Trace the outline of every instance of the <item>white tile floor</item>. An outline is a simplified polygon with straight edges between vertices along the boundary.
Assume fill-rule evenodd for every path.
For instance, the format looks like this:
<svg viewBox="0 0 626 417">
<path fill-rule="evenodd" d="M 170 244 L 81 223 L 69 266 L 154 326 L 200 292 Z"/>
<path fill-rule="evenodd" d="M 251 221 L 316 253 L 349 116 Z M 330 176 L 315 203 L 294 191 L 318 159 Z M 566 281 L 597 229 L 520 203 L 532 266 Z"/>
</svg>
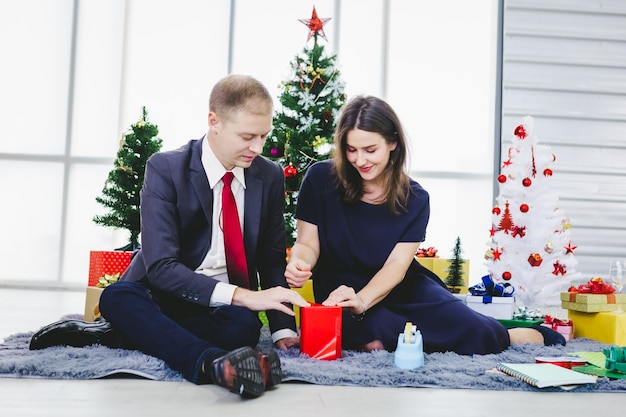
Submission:
<svg viewBox="0 0 626 417">
<path fill-rule="evenodd" d="M 440 389 L 336 387 L 291 383 L 282 384 L 258 399 L 243 400 L 219 387 L 209 385 L 199 386 L 186 382 L 181 383 L 123 379 L 80 381 L 0 378 L 0 416 L 22 416 L 105 417 L 146 416 L 156 417 L 200 413 L 208 415 L 262 417 L 278 414 L 324 417 L 333 416 L 434 416 L 441 417 L 502 416 L 570 416 L 599 415 L 603 417 L 623 416 L 626 402 L 626 394 L 542 393 L 509 391 L 503 392 Z M 32 331 L 65 315 L 83 312 L 84 291 L 40 291 L 0 288 L 0 340 L 14 333 Z"/>
</svg>

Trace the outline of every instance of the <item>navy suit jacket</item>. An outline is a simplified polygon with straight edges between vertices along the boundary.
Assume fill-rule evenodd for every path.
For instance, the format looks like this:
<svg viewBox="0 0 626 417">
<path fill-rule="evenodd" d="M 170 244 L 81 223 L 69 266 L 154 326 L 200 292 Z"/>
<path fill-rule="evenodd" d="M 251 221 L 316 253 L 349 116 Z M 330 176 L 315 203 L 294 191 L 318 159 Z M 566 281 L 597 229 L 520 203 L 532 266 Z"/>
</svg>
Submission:
<svg viewBox="0 0 626 417">
<path fill-rule="evenodd" d="M 194 272 L 204 259 L 210 248 L 212 229 L 213 195 L 201 159 L 203 138 L 189 142 L 178 149 L 152 155 L 148 161 L 141 196 L 141 249 L 135 254 L 130 265 L 123 275 L 122 280 L 148 282 L 149 286 L 193 303 L 207 306 L 218 280 Z M 285 191 L 283 170 L 278 164 L 258 155 L 245 171 L 244 243 L 251 285 L 254 289 L 259 281 L 262 289 L 278 286 L 289 287 L 284 276 L 286 263 L 285 256 L 284 200 Z M 294 317 L 272 310 L 267 312 L 271 332 L 287 328 L 296 330 Z"/>
</svg>

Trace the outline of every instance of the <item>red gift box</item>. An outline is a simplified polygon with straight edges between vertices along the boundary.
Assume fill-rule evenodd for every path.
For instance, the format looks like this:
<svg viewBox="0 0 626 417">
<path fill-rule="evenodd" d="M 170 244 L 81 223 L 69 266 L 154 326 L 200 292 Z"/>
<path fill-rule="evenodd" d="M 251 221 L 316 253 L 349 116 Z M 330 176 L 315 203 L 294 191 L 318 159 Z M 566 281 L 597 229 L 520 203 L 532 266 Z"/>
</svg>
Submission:
<svg viewBox="0 0 626 417">
<path fill-rule="evenodd" d="M 301 307 L 300 312 L 301 327 L 300 344 L 301 352 L 308 355 L 312 358 L 324 360 L 333 360 L 342 357 L 342 308 L 338 306 L 325 306 L 313 303 L 308 307 Z"/>
<path fill-rule="evenodd" d="M 121 275 L 129 265 L 133 251 L 90 251 L 89 273 L 88 286 L 97 286 L 99 279 L 105 275 L 113 275 L 118 273 Z"/>
</svg>

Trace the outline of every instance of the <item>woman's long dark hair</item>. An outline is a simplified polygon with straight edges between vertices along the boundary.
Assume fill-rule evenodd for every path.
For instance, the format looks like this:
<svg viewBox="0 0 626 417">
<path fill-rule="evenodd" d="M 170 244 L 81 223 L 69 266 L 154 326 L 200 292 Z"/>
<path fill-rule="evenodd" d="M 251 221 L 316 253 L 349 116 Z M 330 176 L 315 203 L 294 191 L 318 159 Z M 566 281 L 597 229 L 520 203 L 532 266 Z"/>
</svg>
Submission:
<svg viewBox="0 0 626 417">
<path fill-rule="evenodd" d="M 357 129 L 380 134 L 388 144 L 397 143 L 396 149 L 391 152 L 389 161 L 383 173 L 383 186 L 385 190 L 381 202 L 391 213 L 398 214 L 407 210 L 407 205 L 410 189 L 409 177 L 405 170 L 407 158 L 407 143 L 404 131 L 397 115 L 390 105 L 380 98 L 369 96 L 356 96 L 345 105 L 341 112 L 334 135 L 334 164 L 340 192 L 344 201 L 354 203 L 360 200 L 364 193 L 362 177 L 347 159 L 347 135 L 350 130 Z"/>
</svg>

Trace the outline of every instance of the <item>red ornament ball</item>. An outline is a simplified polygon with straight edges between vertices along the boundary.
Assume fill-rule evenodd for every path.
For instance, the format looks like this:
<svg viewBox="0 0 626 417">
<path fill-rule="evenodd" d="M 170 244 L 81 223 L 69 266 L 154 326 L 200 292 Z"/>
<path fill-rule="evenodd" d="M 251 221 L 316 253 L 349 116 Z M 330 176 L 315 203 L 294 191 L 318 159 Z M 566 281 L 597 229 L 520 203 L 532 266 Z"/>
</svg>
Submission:
<svg viewBox="0 0 626 417">
<path fill-rule="evenodd" d="M 492 210 L 492 213 L 496 215 L 500 215 L 501 211 L 502 210 L 498 207 L 494 207 Z"/>
<path fill-rule="evenodd" d="M 505 183 L 507 179 L 505 175 L 501 174 L 497 177 L 499 183 Z"/>
<path fill-rule="evenodd" d="M 530 187 L 532 183 L 531 179 L 529 178 L 524 178 L 522 182 L 523 186 L 526 187 Z"/>
<path fill-rule="evenodd" d="M 296 176 L 298 172 L 297 168 L 292 165 L 289 165 L 284 168 L 284 174 L 286 178 L 292 178 Z"/>
<path fill-rule="evenodd" d="M 523 213 L 527 213 L 529 210 L 529 206 L 526 204 L 524 203 L 520 205 L 520 211 Z"/>
<path fill-rule="evenodd" d="M 553 175 L 553 171 L 549 168 L 546 168 L 543 172 L 544 176 L 548 177 Z"/>
<path fill-rule="evenodd" d="M 502 278 L 506 281 L 510 280 L 512 278 L 512 274 L 508 271 L 506 271 L 502 273 Z"/>
<path fill-rule="evenodd" d="M 514 133 L 516 137 L 517 135 L 520 139 L 524 139 L 527 135 L 527 134 L 523 125 L 519 125 L 515 128 Z"/>
</svg>

